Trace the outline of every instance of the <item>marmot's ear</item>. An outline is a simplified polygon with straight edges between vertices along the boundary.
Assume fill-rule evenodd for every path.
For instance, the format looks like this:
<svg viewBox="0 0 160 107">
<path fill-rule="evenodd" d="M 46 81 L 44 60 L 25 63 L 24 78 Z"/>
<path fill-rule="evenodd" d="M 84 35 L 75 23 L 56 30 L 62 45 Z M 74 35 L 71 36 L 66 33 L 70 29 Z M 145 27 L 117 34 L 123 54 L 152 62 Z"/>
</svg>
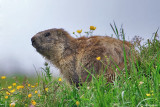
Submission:
<svg viewBox="0 0 160 107">
<path fill-rule="evenodd" d="M 64 35 L 64 30 L 62 29 L 58 29 L 57 32 L 58 35 L 61 36 L 59 35 Z"/>
<path fill-rule="evenodd" d="M 57 33 L 59 37 L 60 36 L 65 35 L 66 30 L 65 32 L 64 29 L 57 29 Z"/>
<path fill-rule="evenodd" d="M 57 33 L 58 37 L 67 38 L 71 37 L 70 36 L 68 32 L 63 29 L 57 29 Z"/>
<path fill-rule="evenodd" d="M 68 32 L 63 29 L 58 29 L 56 30 L 57 32 L 57 36 L 63 40 L 67 41 L 66 40 L 72 41 L 70 40 L 74 40 L 74 39 Z"/>
</svg>

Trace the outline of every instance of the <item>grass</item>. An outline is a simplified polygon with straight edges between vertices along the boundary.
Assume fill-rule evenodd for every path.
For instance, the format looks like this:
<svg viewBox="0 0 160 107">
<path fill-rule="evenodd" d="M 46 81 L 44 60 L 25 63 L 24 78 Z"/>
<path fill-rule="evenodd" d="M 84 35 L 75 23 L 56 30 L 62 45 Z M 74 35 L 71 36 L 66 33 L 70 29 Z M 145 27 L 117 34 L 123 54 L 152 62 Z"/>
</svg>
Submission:
<svg viewBox="0 0 160 107">
<path fill-rule="evenodd" d="M 145 45 L 140 45 L 139 41 L 142 39 L 135 37 L 133 44 L 137 47 L 139 51 L 133 51 L 129 63 L 130 69 L 127 68 L 127 63 L 125 63 L 125 74 L 119 74 L 113 83 L 106 84 L 107 82 L 106 78 L 102 75 L 98 78 L 93 78 L 90 83 L 84 83 L 78 89 L 74 86 L 69 85 L 66 81 L 61 78 L 52 78 L 50 72 L 50 68 L 46 63 L 44 68 L 42 69 L 43 73 L 37 73 L 37 77 L 23 77 L 23 79 L 19 76 L 16 78 L 7 77 L 6 79 L 0 79 L 0 107 L 8 107 L 11 103 L 14 107 L 14 102 L 16 107 L 27 107 L 33 105 L 37 107 L 96 107 L 114 107 L 125 106 L 133 107 L 156 106 L 160 106 L 160 47 L 160 42 L 158 39 L 158 30 L 154 34 L 151 40 L 148 40 Z M 124 32 L 122 28 L 118 33 L 118 27 L 114 24 L 111 29 L 117 29 L 113 31 L 118 39 L 124 39 Z M 17 86 L 25 86 L 23 87 L 17 90 Z M 13 93 L 10 91 L 14 89 L 16 90 Z M 11 85 L 16 82 L 16 86 Z M 8 86 L 12 86 L 10 90 Z M 125 51 L 124 51 L 124 55 L 126 58 Z M 121 38 L 118 36 L 121 35 Z M 5 92 L 11 93 L 9 94 Z"/>
</svg>

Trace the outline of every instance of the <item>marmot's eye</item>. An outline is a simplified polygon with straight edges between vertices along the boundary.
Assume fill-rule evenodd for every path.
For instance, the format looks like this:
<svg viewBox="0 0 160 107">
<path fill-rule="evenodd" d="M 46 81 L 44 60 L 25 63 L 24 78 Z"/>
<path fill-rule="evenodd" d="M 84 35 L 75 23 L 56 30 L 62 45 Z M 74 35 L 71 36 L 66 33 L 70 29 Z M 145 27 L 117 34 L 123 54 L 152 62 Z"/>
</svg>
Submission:
<svg viewBox="0 0 160 107">
<path fill-rule="evenodd" d="M 47 37 L 51 35 L 48 31 L 47 33 L 44 34 L 45 37 Z"/>
</svg>

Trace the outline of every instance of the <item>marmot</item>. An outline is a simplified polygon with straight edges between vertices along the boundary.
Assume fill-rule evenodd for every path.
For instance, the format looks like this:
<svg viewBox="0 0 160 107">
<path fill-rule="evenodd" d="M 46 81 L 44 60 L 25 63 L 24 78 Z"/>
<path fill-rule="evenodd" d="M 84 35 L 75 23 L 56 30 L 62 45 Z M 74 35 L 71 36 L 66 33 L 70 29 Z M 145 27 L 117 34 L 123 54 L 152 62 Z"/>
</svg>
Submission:
<svg viewBox="0 0 160 107">
<path fill-rule="evenodd" d="M 114 78 L 115 74 L 115 70 L 113 70 L 113 67 L 115 67 L 115 64 L 119 66 L 120 70 L 124 68 L 124 53 L 123 49 L 125 48 L 126 56 L 130 56 L 130 49 L 129 42 L 124 42 L 120 40 L 111 37 L 105 36 L 97 36 L 85 37 L 75 38 L 73 37 L 67 32 L 63 29 L 50 29 L 38 33 L 34 36 L 31 39 L 33 47 L 35 47 L 37 51 L 47 59 L 54 65 L 58 68 L 64 77 L 65 78 L 72 84 L 73 82 L 77 86 L 86 80 L 89 81 L 93 78 L 90 74 L 100 74 L 101 71 L 104 71 L 108 82 L 112 82 Z M 98 57 L 102 59 L 99 60 L 95 59 Z M 107 68 L 105 67 L 108 66 Z"/>
</svg>

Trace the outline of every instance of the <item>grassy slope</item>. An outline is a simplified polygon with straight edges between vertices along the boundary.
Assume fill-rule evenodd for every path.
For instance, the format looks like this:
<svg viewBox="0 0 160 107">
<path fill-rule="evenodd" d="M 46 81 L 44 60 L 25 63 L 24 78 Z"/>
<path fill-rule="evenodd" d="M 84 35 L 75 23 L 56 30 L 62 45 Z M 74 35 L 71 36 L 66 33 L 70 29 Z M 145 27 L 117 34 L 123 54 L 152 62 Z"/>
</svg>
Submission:
<svg viewBox="0 0 160 107">
<path fill-rule="evenodd" d="M 90 83 L 84 83 L 78 90 L 75 86 L 71 86 L 62 79 L 62 81 L 59 79 L 52 79 L 49 70 L 48 65 L 46 65 L 44 71 L 46 72 L 41 76 L 37 74 L 37 78 L 27 78 L 23 80 L 18 78 L 19 81 L 15 81 L 15 79 L 7 77 L 7 79 L 0 81 L 0 89 L 3 88 L 5 89 L 0 90 L 0 106 L 9 106 L 10 103 L 15 102 L 17 107 L 22 106 L 28 106 L 32 104 L 31 100 L 35 100 L 36 106 L 43 107 L 77 107 L 75 106 L 84 107 L 104 107 L 111 106 L 109 107 L 126 106 L 136 107 L 147 106 L 160 106 L 160 78 L 160 42 L 157 38 L 157 33 L 155 33 L 152 40 L 148 41 L 144 46 L 137 45 L 140 51 L 137 55 L 136 59 L 132 57 L 130 60 L 130 64 L 131 68 L 125 70 L 127 71 L 126 75 L 117 75 L 117 77 L 113 84 L 106 84 L 107 80 L 101 75 L 99 79 L 94 78 Z M 15 82 L 19 85 L 25 86 L 24 88 L 17 90 L 16 87 L 16 86 L 11 89 L 6 88 L 13 83 L 11 82 Z M 9 95 L 6 94 L 6 91 L 14 90 L 12 89 L 16 89 L 15 91 Z M 28 97 L 28 94 L 32 94 L 32 97 Z M 27 86 L 30 84 L 36 87 Z M 8 99 L 5 99 L 5 96 L 8 96 Z M 133 59 L 135 62 L 137 63 L 133 63 Z M 36 90 L 39 93 L 35 93 Z"/>
</svg>

